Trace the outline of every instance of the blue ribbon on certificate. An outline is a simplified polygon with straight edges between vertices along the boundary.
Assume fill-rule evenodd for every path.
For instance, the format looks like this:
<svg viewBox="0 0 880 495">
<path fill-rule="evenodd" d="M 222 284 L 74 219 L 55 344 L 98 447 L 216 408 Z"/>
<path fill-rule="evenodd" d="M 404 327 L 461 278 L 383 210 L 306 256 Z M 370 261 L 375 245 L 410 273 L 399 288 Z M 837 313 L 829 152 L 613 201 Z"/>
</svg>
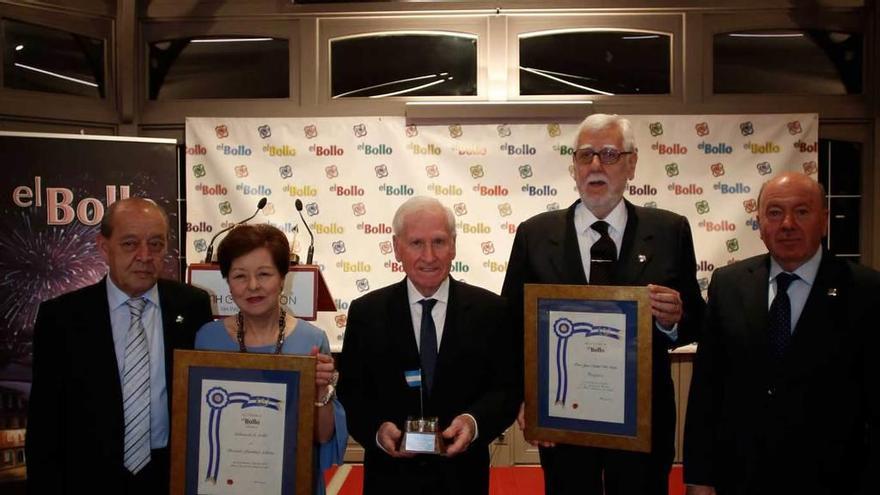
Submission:
<svg viewBox="0 0 880 495">
<path fill-rule="evenodd" d="M 568 384 L 567 349 L 568 339 L 575 334 L 585 334 L 586 337 L 600 336 L 620 340 L 620 330 L 612 327 L 594 325 L 585 322 L 573 323 L 569 318 L 559 318 L 553 324 L 553 331 L 558 336 L 556 354 L 557 382 L 556 403 L 565 405 L 567 397 Z"/>
<path fill-rule="evenodd" d="M 208 432 L 209 454 L 206 480 L 215 483 L 219 475 L 220 449 L 219 429 L 221 414 L 224 408 L 231 404 L 241 404 L 241 408 L 263 407 L 269 409 L 278 410 L 281 400 L 269 397 L 253 395 L 242 392 L 228 392 L 224 387 L 213 387 L 206 393 L 206 402 L 211 409 L 209 419 Z"/>
</svg>

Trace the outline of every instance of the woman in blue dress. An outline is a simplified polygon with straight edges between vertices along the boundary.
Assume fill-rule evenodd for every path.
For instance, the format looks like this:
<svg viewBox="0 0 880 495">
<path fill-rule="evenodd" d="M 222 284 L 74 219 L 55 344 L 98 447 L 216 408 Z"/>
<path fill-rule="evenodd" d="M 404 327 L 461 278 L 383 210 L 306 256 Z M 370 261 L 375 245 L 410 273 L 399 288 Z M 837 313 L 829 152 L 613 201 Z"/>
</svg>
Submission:
<svg viewBox="0 0 880 495">
<path fill-rule="evenodd" d="M 262 224 L 237 226 L 223 239 L 218 248 L 218 259 L 222 276 L 227 280 L 232 298 L 241 311 L 236 315 L 205 324 L 197 333 L 195 345 L 196 349 L 217 351 L 309 355 L 316 356 L 315 448 L 315 494 L 324 494 L 323 471 L 332 465 L 342 463 L 347 439 L 346 421 L 342 407 L 335 397 L 336 372 L 327 337 L 321 329 L 288 313 L 281 307 L 280 298 L 289 261 L 290 249 L 285 235 L 273 226 Z"/>
</svg>

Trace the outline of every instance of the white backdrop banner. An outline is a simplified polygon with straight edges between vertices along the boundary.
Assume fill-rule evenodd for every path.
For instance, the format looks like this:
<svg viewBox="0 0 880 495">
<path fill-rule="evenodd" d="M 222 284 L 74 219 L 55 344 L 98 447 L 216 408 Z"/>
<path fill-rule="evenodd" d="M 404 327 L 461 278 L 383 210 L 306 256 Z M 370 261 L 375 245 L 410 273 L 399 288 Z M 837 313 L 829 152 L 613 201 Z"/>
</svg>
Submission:
<svg viewBox="0 0 880 495">
<path fill-rule="evenodd" d="M 211 237 L 220 229 L 253 213 L 260 198 L 267 196 L 269 203 L 253 222 L 269 222 L 285 232 L 303 259 L 310 240 L 293 205 L 298 197 L 305 204 L 304 214 L 315 236 L 315 261 L 321 268 L 340 311 L 321 314 L 317 323 L 328 333 L 333 350 L 340 350 L 349 301 L 371 290 L 401 280 L 404 275 L 392 252 L 391 218 L 398 205 L 413 195 L 432 195 L 454 210 L 457 220 L 457 257 L 452 266 L 453 277 L 499 292 L 518 223 L 544 210 L 567 208 L 577 197 L 570 164 L 577 124 L 407 126 L 404 117 L 343 117 L 339 118 L 188 118 L 186 122 L 187 198 L 186 256 L 190 262 L 201 261 Z M 639 153 L 635 179 L 629 185 L 626 196 L 634 204 L 671 210 L 689 217 L 696 247 L 699 283 L 705 291 L 714 268 L 764 251 L 755 222 L 759 185 L 780 171 L 797 170 L 817 177 L 818 121 L 817 114 L 775 114 L 771 115 L 632 116 Z"/>
</svg>

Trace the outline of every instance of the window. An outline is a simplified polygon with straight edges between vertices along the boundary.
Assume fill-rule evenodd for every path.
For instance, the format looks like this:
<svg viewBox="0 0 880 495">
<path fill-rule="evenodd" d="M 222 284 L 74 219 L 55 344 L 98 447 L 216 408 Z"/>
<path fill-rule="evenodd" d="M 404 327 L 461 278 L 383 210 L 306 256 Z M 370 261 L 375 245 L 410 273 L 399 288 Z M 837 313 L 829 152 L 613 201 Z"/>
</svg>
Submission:
<svg viewBox="0 0 880 495">
<path fill-rule="evenodd" d="M 150 42 L 148 48 L 149 100 L 160 100 L 196 98 L 287 98 L 289 94 L 289 40 L 270 37 L 237 35 L 193 37 Z"/>
<path fill-rule="evenodd" d="M 69 32 L 8 19 L 3 19 L 2 26 L 4 37 L 4 75 L 3 84 L 6 88 L 83 96 L 102 99 L 106 96 L 105 77 L 105 44 L 104 40 Z"/>
<path fill-rule="evenodd" d="M 582 30 L 562 32 L 546 32 L 519 36 L 519 81 L 520 95 L 648 95 L 669 94 L 671 86 L 671 36 L 652 32 L 608 30 Z"/>
<path fill-rule="evenodd" d="M 783 94 L 847 95 L 862 93 L 863 67 L 863 35 L 856 33 L 815 30 L 748 30 L 721 33 L 713 35 L 714 89 L 715 94 Z"/>
<path fill-rule="evenodd" d="M 819 182 L 825 186 L 827 194 L 827 206 L 829 210 L 829 224 L 826 246 L 832 254 L 859 262 L 860 258 L 860 236 L 861 168 L 862 144 L 858 142 L 827 139 L 819 139 Z"/>
<path fill-rule="evenodd" d="M 431 32 L 412 32 L 396 31 L 330 39 L 331 93 L 332 98 L 411 96 L 477 96 L 477 36 L 466 34 Z"/>
</svg>

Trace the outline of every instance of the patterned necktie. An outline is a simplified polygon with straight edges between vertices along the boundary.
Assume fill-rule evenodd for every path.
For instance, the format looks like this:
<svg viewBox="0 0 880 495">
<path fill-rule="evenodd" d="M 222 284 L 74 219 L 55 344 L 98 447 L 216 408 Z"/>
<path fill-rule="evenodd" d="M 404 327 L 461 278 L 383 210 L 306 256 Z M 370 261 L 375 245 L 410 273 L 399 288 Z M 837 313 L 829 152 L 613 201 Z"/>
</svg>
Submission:
<svg viewBox="0 0 880 495">
<path fill-rule="evenodd" d="M 591 229 L 599 233 L 600 237 L 592 246 L 590 252 L 590 278 L 589 283 L 592 285 L 609 285 L 612 280 L 612 274 L 616 263 L 617 255 L 616 246 L 608 233 L 609 223 L 600 220 L 595 222 L 591 225 Z"/>
<path fill-rule="evenodd" d="M 424 378 L 424 386 L 428 396 L 430 395 L 438 352 L 437 347 L 437 337 L 435 324 L 431 312 L 438 300 L 433 299 L 425 299 L 418 301 L 422 306 L 422 313 L 420 331 L 420 356 Z"/>
<path fill-rule="evenodd" d="M 151 459 L 150 438 L 150 362 L 147 342 L 141 317 L 147 301 L 143 298 L 134 298 L 127 301 L 131 318 L 126 343 L 123 379 L 123 401 L 125 426 L 124 457 L 124 466 L 133 474 L 137 474 Z"/>
<path fill-rule="evenodd" d="M 769 313 L 769 323 L 768 328 L 770 343 L 770 348 L 771 356 L 778 359 L 784 356 L 791 339 L 791 302 L 787 292 L 790 285 L 793 281 L 799 279 L 798 275 L 782 272 L 775 277 L 776 283 L 776 294 L 770 306 Z"/>
</svg>

